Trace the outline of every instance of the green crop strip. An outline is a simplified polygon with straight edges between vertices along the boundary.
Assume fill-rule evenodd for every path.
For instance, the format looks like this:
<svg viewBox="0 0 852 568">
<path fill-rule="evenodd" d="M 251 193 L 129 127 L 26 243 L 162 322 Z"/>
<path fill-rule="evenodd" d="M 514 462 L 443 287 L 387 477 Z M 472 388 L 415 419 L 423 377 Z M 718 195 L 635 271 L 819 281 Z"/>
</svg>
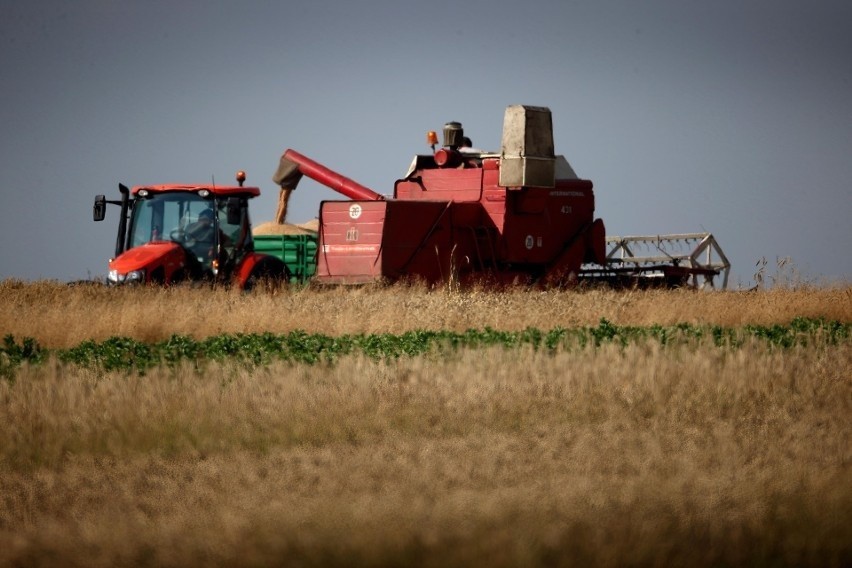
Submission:
<svg viewBox="0 0 852 568">
<path fill-rule="evenodd" d="M 105 370 L 143 371 L 159 365 L 173 366 L 182 362 L 223 361 L 230 360 L 249 365 L 265 365 L 277 360 L 306 364 L 333 363 L 341 356 L 360 354 L 376 360 L 419 356 L 427 353 L 493 347 L 515 349 L 527 346 L 537 350 L 554 351 L 613 343 L 624 346 L 636 342 L 653 340 L 664 346 L 706 342 L 721 348 L 739 348 L 750 340 L 764 341 L 774 348 L 788 349 L 796 346 L 811 347 L 836 344 L 848 341 L 852 324 L 819 319 L 796 318 L 788 325 L 759 326 L 750 324 L 739 328 L 685 324 L 670 326 L 618 326 L 602 318 L 597 326 L 572 328 L 557 327 L 547 331 L 531 328 L 518 331 L 502 331 L 489 328 L 468 330 L 464 332 L 417 330 L 399 334 L 364 334 L 331 336 L 298 330 L 285 334 L 225 334 L 200 340 L 177 334 L 162 342 L 148 344 L 126 337 L 114 337 L 101 342 L 85 341 L 73 348 L 52 351 L 60 362 Z M 17 367 L 24 363 L 40 364 L 52 353 L 42 348 L 31 338 L 24 338 L 20 343 L 7 334 L 0 349 L 0 376 L 13 381 Z"/>
</svg>

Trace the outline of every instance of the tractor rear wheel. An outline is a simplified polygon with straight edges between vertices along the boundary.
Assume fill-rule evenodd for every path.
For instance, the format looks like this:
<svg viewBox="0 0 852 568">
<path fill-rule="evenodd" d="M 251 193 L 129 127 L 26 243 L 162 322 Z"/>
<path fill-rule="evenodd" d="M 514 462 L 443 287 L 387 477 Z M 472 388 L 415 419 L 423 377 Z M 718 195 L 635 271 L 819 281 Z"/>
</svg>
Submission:
<svg viewBox="0 0 852 568">
<path fill-rule="evenodd" d="M 268 290 L 275 290 L 289 283 L 291 275 L 289 270 L 285 264 L 279 259 L 274 257 L 267 257 L 260 261 L 253 269 L 249 277 L 243 285 L 244 290 L 249 291 L 259 289 Z"/>
</svg>

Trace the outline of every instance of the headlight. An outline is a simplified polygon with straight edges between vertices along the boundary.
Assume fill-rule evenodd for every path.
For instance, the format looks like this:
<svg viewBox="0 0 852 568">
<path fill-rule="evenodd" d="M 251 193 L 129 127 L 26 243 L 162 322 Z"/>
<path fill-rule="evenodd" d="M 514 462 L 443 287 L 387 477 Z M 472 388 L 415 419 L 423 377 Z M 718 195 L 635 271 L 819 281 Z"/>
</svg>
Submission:
<svg viewBox="0 0 852 568">
<path fill-rule="evenodd" d="M 144 281 L 145 277 L 145 270 L 139 270 L 131 271 L 125 274 L 119 272 L 113 269 L 108 272 L 108 283 L 114 284 L 131 283 L 140 283 Z"/>
<path fill-rule="evenodd" d="M 135 271 L 131 271 L 126 274 L 125 279 L 126 283 L 134 283 L 143 282 L 145 278 L 145 270 L 136 270 Z"/>
</svg>

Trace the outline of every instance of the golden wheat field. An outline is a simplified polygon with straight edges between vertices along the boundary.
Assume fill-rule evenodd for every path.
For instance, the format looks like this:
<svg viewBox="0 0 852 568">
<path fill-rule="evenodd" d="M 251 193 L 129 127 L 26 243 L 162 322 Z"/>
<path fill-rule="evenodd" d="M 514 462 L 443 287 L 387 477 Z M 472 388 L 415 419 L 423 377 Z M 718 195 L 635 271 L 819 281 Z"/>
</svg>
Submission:
<svg viewBox="0 0 852 568">
<path fill-rule="evenodd" d="M 755 340 L 733 349 L 702 341 L 666 346 L 651 341 L 581 347 L 553 352 L 492 347 L 379 361 L 356 355 L 313 365 L 278 362 L 256 368 L 233 362 L 190 362 L 140 373 L 110 372 L 61 363 L 55 358 L 19 369 L 13 380 L 0 380 L 0 566 L 330 566 L 844 566 L 852 564 L 852 342 L 780 349 Z M 852 288 L 846 286 L 742 292 L 638 291 L 453 291 L 403 287 L 315 290 L 310 288 L 251 294 L 210 289 L 125 289 L 0 281 L 0 332 L 58 349 L 119 335 L 154 343 L 176 333 L 201 338 L 228 332 L 400 333 L 411 329 L 546 329 L 597 324 L 601 317 L 620 325 L 703 323 L 727 326 L 786 324 L 797 316 L 852 322 Z"/>
<path fill-rule="evenodd" d="M 52 282 L 26 283 L 0 280 L 0 332 L 35 338 L 41 345 L 51 348 L 69 347 L 87 339 L 102 340 L 112 336 L 124 336 L 143 341 L 160 341 L 175 333 L 200 338 L 225 333 L 284 333 L 296 329 L 333 335 L 348 333 L 398 333 L 415 329 L 446 329 L 455 331 L 487 327 L 508 330 L 596 325 L 602 317 L 618 325 L 638 325 L 690 323 L 728 326 L 786 324 L 795 317 L 824 318 L 846 322 L 852 321 L 852 286 L 794 289 L 780 288 L 757 292 L 723 291 L 702 294 L 691 290 L 632 290 L 540 291 L 517 288 L 506 292 L 430 290 L 417 286 L 346 288 L 290 288 L 273 293 L 243 294 L 239 290 L 178 287 L 167 289 L 154 288 L 116 289 L 99 286 L 70 286 Z"/>
</svg>

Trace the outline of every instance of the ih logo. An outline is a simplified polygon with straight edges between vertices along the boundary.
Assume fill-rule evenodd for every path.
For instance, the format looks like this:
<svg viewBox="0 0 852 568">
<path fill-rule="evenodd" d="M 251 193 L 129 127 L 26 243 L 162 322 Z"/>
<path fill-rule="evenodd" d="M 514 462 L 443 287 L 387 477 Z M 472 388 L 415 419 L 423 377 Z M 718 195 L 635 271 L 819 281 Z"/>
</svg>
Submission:
<svg viewBox="0 0 852 568">
<path fill-rule="evenodd" d="M 357 229 L 353 227 L 351 227 L 347 230 L 346 237 L 346 241 L 351 242 L 358 241 L 358 239 L 359 233 Z"/>
<path fill-rule="evenodd" d="M 528 250 L 532 250 L 534 246 L 541 247 L 543 246 L 543 238 L 540 236 L 534 239 L 533 235 L 527 235 L 525 241 L 525 246 Z"/>
</svg>

